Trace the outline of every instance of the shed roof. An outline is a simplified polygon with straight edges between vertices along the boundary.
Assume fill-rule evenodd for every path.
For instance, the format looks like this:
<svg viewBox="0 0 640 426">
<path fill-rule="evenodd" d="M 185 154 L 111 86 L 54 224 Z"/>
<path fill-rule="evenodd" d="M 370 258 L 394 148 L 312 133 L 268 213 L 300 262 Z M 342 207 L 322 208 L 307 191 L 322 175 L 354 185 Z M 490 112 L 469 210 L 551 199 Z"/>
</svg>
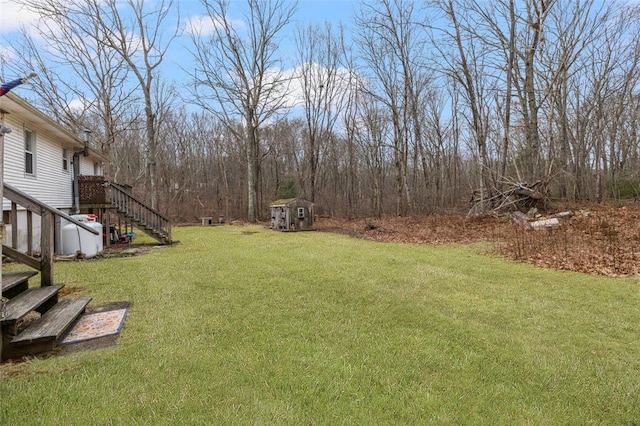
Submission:
<svg viewBox="0 0 640 426">
<path fill-rule="evenodd" d="M 314 204 L 313 203 L 307 200 L 305 200 L 301 198 L 290 198 L 286 199 L 282 199 L 276 200 L 271 203 L 270 202 L 270 207 L 288 207 L 296 202 L 300 202 L 304 204 L 310 205 Z"/>
</svg>

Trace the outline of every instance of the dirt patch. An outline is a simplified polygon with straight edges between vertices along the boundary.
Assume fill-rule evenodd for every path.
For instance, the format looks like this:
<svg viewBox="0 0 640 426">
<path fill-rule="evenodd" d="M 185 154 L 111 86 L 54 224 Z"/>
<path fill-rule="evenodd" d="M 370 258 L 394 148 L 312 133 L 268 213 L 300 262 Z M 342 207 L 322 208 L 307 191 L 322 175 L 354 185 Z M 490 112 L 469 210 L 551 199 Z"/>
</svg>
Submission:
<svg viewBox="0 0 640 426">
<path fill-rule="evenodd" d="M 117 245 L 113 245 L 108 248 L 106 248 L 96 256 L 91 258 L 87 258 L 81 253 L 66 255 L 58 255 L 55 257 L 55 261 L 62 262 L 90 261 L 98 261 L 105 258 L 124 257 L 128 257 L 140 255 L 148 253 L 153 247 L 167 247 L 165 246 L 159 246 L 156 244 L 119 244 Z"/>
<path fill-rule="evenodd" d="M 320 231 L 343 233 L 354 237 L 384 242 L 423 244 L 440 244 L 486 242 L 494 244 L 496 253 L 517 261 L 526 262 L 545 267 L 611 276 L 623 276 L 640 275 L 640 204 L 629 206 L 598 206 L 569 210 L 570 214 L 559 220 L 559 226 L 537 230 L 514 220 L 512 214 L 503 214 L 495 217 L 471 218 L 461 214 L 441 214 L 410 218 L 368 219 L 349 220 L 320 218 L 315 221 L 315 228 Z M 540 220 L 555 216 L 552 214 L 529 219 L 529 221 Z"/>
<path fill-rule="evenodd" d="M 139 255 L 148 253 L 153 247 L 157 246 L 157 244 L 124 244 L 120 245 L 113 245 L 108 248 L 105 248 L 101 254 L 95 259 L 118 257 L 127 257 Z"/>
<path fill-rule="evenodd" d="M 346 234 L 359 238 L 384 242 L 398 242 L 403 243 L 426 244 L 466 243 L 495 240 L 497 233 L 506 232 L 506 227 L 510 222 L 502 218 L 495 217 L 477 218 L 468 218 L 464 215 L 454 214 L 445 214 L 411 218 L 403 217 L 384 219 L 368 219 L 346 220 L 321 218 L 314 222 L 316 229 L 320 231 L 335 232 Z"/>
<path fill-rule="evenodd" d="M 76 287 L 67 287 L 65 286 L 58 292 L 59 298 L 63 298 L 69 296 L 78 295 L 89 294 L 91 290 L 87 287 L 80 286 Z"/>
</svg>

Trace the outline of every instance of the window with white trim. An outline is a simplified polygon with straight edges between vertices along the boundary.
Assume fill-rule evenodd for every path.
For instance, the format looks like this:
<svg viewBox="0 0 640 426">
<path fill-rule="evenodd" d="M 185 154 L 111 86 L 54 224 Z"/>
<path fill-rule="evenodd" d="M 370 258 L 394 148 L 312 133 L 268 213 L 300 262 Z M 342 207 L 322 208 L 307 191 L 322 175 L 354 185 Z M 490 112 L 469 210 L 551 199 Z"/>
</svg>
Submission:
<svg viewBox="0 0 640 426">
<path fill-rule="evenodd" d="M 35 174 L 35 133 L 25 128 L 24 133 L 24 139 L 25 161 L 25 173 L 31 175 Z"/>
<path fill-rule="evenodd" d="M 62 150 L 62 168 L 64 171 L 68 171 L 69 170 L 68 149 L 63 147 Z"/>
</svg>

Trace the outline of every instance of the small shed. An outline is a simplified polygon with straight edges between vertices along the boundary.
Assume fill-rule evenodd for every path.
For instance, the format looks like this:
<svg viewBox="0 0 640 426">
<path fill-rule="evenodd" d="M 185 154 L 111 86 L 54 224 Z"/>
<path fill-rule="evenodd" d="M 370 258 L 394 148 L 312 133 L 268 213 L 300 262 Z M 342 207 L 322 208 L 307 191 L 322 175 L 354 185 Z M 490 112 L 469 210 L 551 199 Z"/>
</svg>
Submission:
<svg viewBox="0 0 640 426">
<path fill-rule="evenodd" d="M 271 218 L 270 228 L 283 231 L 296 231 L 313 230 L 313 203 L 309 201 L 299 198 L 293 198 L 289 199 L 282 199 L 274 201 L 270 204 Z"/>
</svg>

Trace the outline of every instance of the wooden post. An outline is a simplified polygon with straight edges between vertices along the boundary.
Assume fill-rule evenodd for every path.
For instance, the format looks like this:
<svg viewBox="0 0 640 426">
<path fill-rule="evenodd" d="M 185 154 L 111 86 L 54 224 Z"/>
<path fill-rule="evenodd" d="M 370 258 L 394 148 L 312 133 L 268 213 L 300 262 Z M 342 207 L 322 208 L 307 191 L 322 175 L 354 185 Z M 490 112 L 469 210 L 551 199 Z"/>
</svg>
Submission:
<svg viewBox="0 0 640 426">
<path fill-rule="evenodd" d="M 3 197 L 3 191 L 4 185 L 3 178 L 4 148 L 4 133 L 0 132 L 0 204 Z M 3 205 L 2 208 L 2 217 L 0 217 L 0 253 L 1 255 L 2 250 L 2 246 L 5 241 L 5 235 L 4 212 Z M 0 299 L 2 299 L 2 256 L 0 255 Z M 0 330 L 0 361 L 2 361 L 3 345 L 3 335 Z M 0 126 L 4 125 L 4 112 L 0 110 Z M 0 396 L 0 401 L 2 399 Z"/>
<path fill-rule="evenodd" d="M 26 211 L 27 219 L 27 230 L 28 234 L 27 239 L 27 253 L 29 256 L 33 256 L 33 216 L 32 211 L 28 210 Z M 13 247 L 17 249 L 18 245 L 17 240 Z M 14 229 L 16 230 L 15 234 L 17 235 L 17 231 L 18 229 L 17 224 Z"/>
<path fill-rule="evenodd" d="M 53 272 L 54 240 L 55 215 L 49 210 L 43 210 L 41 216 L 41 286 L 49 286 L 53 284 Z"/>
<path fill-rule="evenodd" d="M 11 243 L 13 248 L 18 248 L 18 214 L 17 205 L 14 201 L 11 204 L 11 215 L 10 220 L 11 218 L 12 234 L 12 239 Z"/>
<path fill-rule="evenodd" d="M 111 246 L 111 225 L 110 227 L 111 219 L 111 214 L 109 209 L 103 209 L 104 225 L 106 230 L 106 234 L 105 249 L 110 248 Z"/>
</svg>

